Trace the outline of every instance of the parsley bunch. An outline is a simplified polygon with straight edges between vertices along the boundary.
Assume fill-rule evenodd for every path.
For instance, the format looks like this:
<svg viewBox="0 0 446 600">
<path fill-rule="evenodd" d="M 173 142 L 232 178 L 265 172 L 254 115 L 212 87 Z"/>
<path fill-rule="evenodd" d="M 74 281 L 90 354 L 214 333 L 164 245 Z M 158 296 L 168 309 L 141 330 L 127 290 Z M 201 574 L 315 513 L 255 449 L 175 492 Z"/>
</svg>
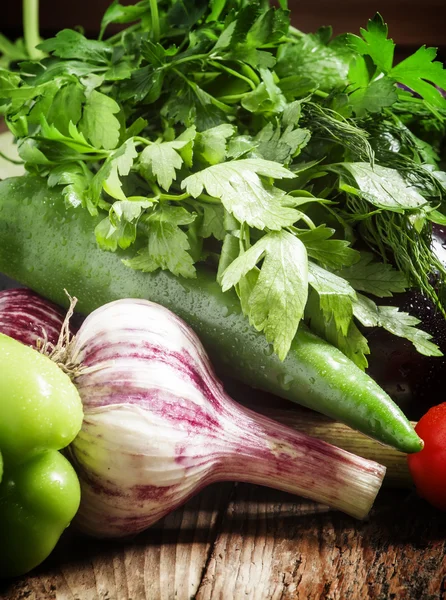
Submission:
<svg viewBox="0 0 446 600">
<path fill-rule="evenodd" d="M 164 269 L 180 277 L 194 277 L 197 262 L 207 262 L 224 291 L 234 287 L 250 323 L 263 333 L 283 360 L 302 319 L 364 369 L 367 365 L 368 342 L 358 326 L 382 328 L 412 341 L 421 354 L 440 356 L 429 335 L 416 327 L 419 320 L 393 307 L 378 305 L 370 296 L 383 299 L 413 286 L 423 291 L 444 311 L 431 275 L 442 281 L 446 271 L 431 249 L 431 223 L 446 224 L 442 209 L 446 191 L 446 174 L 440 170 L 440 154 L 446 126 L 446 101 L 438 88 L 446 88 L 446 74 L 433 49 L 424 47 L 395 66 L 394 45 L 379 14 L 357 36 L 349 34 L 332 39 L 330 27 L 305 35 L 291 26 L 285 0 L 272 9 L 267 1 L 225 0 L 144 0 L 126 7 L 115 0 L 103 16 L 99 39 L 87 39 L 81 32 L 67 29 L 40 43 L 33 59 L 23 60 L 26 46 L 21 41 L 12 49 L 4 43 L 0 75 L 0 105 L 27 170 L 46 178 L 49 187 L 59 186 L 68 210 L 85 210 L 104 217 L 95 230 L 98 245 L 106 251 L 134 248 L 134 257 L 126 261 L 127 267 L 147 272 Z M 107 28 L 111 23 L 130 24 L 119 33 L 107 38 Z"/>
</svg>

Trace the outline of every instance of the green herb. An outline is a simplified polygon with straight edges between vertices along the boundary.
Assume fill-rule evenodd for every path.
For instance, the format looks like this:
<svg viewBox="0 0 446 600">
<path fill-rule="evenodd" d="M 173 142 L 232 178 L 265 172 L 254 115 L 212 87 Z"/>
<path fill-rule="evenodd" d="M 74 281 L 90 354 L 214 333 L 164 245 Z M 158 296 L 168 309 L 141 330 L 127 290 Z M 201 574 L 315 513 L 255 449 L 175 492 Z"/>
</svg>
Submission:
<svg viewBox="0 0 446 600">
<path fill-rule="evenodd" d="M 273 9 L 268 2 L 145 0 L 126 7 L 115 0 L 103 17 L 99 39 L 88 39 L 78 31 L 65 29 L 36 47 L 38 23 L 29 11 L 24 41 L 14 45 L 1 38 L 0 105 L 28 170 L 46 179 L 49 187 L 59 186 L 68 210 L 85 210 L 103 216 L 93 233 L 103 250 L 134 249 L 127 268 L 150 272 L 163 268 L 180 277 L 195 277 L 197 262 L 206 262 L 224 290 L 234 287 L 251 324 L 265 335 L 283 360 L 302 319 L 365 369 L 368 344 L 357 325 L 382 327 L 413 342 L 421 353 L 437 355 L 439 351 L 410 315 L 377 305 L 357 291 L 383 299 L 414 285 L 444 309 L 431 275 L 444 278 L 446 271 L 431 249 L 431 223 L 445 223 L 446 176 L 440 168 L 441 144 L 446 132 L 446 101 L 436 87 L 446 88 L 446 75 L 433 50 L 424 47 L 395 66 L 394 45 L 379 14 L 358 35 L 346 34 L 333 39 L 330 28 L 322 28 L 314 34 L 305 34 L 291 27 L 285 1 Z M 108 27 L 114 23 L 129 24 L 123 31 L 107 38 Z"/>
</svg>

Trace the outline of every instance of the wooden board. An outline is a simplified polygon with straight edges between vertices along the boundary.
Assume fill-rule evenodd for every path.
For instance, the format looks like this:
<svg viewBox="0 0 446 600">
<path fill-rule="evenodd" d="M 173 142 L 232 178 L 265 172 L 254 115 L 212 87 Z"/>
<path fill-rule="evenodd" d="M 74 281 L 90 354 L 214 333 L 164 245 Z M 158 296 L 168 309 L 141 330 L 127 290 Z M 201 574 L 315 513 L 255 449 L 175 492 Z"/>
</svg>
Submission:
<svg viewBox="0 0 446 600">
<path fill-rule="evenodd" d="M 92 540 L 71 534 L 64 537 L 51 558 L 30 576 L 0 585 L 0 600 L 186 600 L 193 598 L 200 600 L 286 600 L 354 600 L 359 598 L 374 600 L 442 600 L 446 598 L 446 515 L 429 508 L 412 492 L 382 491 L 368 520 L 360 522 L 302 499 L 256 486 L 222 484 L 209 487 L 186 505 L 131 541 L 118 543 Z"/>
</svg>

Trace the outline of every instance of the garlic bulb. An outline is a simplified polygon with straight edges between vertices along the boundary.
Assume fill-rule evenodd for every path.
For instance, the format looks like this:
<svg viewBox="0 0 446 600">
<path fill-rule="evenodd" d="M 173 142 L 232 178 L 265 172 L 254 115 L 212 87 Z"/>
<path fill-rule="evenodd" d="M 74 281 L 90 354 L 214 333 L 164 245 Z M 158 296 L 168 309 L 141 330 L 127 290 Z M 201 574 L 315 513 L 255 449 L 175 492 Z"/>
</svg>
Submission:
<svg viewBox="0 0 446 600">
<path fill-rule="evenodd" d="M 110 303 L 93 312 L 85 321 L 69 347 L 70 363 L 79 372 L 74 380 L 83 401 L 85 417 L 82 430 L 70 448 L 70 456 L 81 480 L 82 500 L 77 522 L 82 531 L 98 537 L 119 537 L 140 532 L 183 503 L 199 489 L 212 482 L 225 480 L 251 482 L 302 495 L 361 518 L 367 514 L 381 485 L 386 470 L 382 466 L 295 431 L 238 405 L 224 392 L 197 337 L 185 323 L 165 308 L 147 301 L 129 299 Z"/>
</svg>

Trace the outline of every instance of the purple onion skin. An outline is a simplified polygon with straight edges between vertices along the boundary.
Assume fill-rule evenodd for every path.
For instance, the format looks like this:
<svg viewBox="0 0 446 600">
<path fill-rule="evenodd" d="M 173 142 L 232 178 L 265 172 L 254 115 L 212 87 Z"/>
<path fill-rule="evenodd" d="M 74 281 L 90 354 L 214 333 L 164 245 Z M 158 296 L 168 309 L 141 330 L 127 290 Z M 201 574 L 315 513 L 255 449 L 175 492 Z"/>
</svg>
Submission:
<svg viewBox="0 0 446 600">
<path fill-rule="evenodd" d="M 56 344 L 66 313 L 56 305 L 42 298 L 30 289 L 20 288 L 0 291 L 0 332 L 13 338 L 27 345 L 35 347 L 38 340 L 46 339 L 52 344 Z"/>
</svg>

